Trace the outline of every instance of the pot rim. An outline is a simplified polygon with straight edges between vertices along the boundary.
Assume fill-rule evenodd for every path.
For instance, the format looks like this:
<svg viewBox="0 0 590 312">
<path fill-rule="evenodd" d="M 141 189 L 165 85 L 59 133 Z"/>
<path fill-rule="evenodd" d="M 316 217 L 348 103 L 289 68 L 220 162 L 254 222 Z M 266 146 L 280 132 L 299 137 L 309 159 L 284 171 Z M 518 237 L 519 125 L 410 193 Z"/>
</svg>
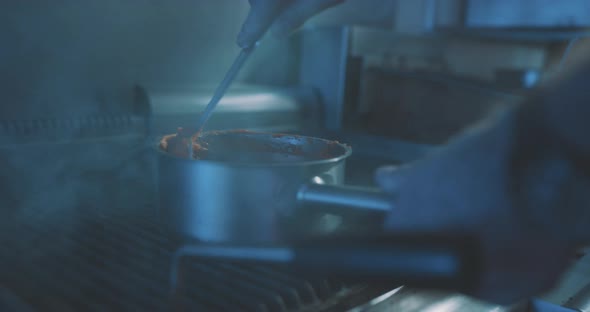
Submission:
<svg viewBox="0 0 590 312">
<path fill-rule="evenodd" d="M 298 135 L 283 133 L 264 132 L 237 130 L 223 130 L 219 131 L 211 131 L 210 133 L 220 134 L 231 133 L 237 133 L 279 136 L 293 136 L 304 139 L 308 139 L 319 140 L 328 144 L 336 144 L 345 150 L 340 156 L 325 159 L 301 161 L 299 162 L 288 162 L 266 163 L 235 163 L 222 161 L 206 160 L 198 160 L 182 158 L 168 153 L 160 148 L 160 143 L 162 139 L 169 135 L 161 135 L 157 137 L 155 143 L 151 145 L 161 157 L 166 157 L 178 161 L 190 163 L 201 163 L 204 165 L 217 165 L 229 167 L 250 168 L 285 168 L 305 166 L 312 166 L 334 164 L 342 161 L 349 157 L 352 153 L 352 148 L 348 145 L 338 142 L 316 137 Z"/>
</svg>

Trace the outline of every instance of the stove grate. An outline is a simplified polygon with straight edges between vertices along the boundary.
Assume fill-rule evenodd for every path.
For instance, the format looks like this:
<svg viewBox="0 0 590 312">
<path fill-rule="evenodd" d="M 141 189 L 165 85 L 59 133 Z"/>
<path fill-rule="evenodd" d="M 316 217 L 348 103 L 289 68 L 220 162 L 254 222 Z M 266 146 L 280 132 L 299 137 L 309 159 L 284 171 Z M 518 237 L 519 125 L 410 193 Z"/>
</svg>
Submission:
<svg viewBox="0 0 590 312">
<path fill-rule="evenodd" d="M 194 311 L 309 311 L 328 310 L 347 297 L 359 297 L 365 291 L 377 295 L 385 290 L 377 291 L 366 285 L 346 285 L 340 282 L 319 279 L 314 281 L 302 279 L 278 268 L 258 265 L 212 262 L 185 258 L 181 267 L 179 291 L 171 295 L 169 277 L 172 255 L 176 244 L 164 234 L 151 218 L 108 216 L 79 213 L 68 217 L 67 222 L 50 221 L 41 214 L 31 214 L 14 222 L 7 222 L 0 230 L 0 245 L 4 247 L 0 257 L 0 289 L 7 289 L 36 311 L 161 311 L 173 310 Z"/>
</svg>

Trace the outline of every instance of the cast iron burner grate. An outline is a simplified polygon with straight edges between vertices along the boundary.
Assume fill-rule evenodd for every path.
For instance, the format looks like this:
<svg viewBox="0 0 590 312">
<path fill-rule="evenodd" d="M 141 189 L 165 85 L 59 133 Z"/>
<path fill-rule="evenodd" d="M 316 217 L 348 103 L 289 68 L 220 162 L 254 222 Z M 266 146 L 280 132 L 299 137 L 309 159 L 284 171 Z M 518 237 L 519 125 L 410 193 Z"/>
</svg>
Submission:
<svg viewBox="0 0 590 312">
<path fill-rule="evenodd" d="M 181 267 L 180 290 L 171 295 L 169 279 L 171 260 L 175 245 L 150 218 L 95 215 L 84 213 L 68 213 L 66 219 L 52 218 L 45 214 L 31 214 L 2 226 L 0 240 L 3 251 L 0 255 L 0 285 L 36 311 L 166 311 L 171 310 L 194 311 L 340 311 L 363 303 L 388 290 L 373 288 L 367 285 L 346 285 L 340 282 L 319 279 L 314 281 L 302 279 L 278 268 L 263 266 L 200 261 L 186 258 Z"/>
</svg>

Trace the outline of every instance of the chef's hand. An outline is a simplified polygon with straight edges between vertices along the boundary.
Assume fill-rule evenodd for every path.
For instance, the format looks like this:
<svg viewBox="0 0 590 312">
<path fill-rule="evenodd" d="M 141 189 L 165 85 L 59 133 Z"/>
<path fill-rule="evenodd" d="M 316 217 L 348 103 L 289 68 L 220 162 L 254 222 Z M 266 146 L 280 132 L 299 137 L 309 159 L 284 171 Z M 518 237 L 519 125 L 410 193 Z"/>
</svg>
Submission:
<svg viewBox="0 0 590 312">
<path fill-rule="evenodd" d="M 272 31 L 278 36 L 283 36 L 288 34 L 302 25 L 305 21 L 323 10 L 344 2 L 344 0 L 249 0 L 251 5 L 251 9 L 239 35 L 237 41 L 239 46 L 243 48 L 252 45 L 261 38 L 268 29 L 272 26 Z"/>
<path fill-rule="evenodd" d="M 570 246 L 553 233 L 534 230 L 523 222 L 510 196 L 507 186 L 507 166 L 512 130 L 510 118 L 504 118 L 504 121 L 474 129 L 431 156 L 405 168 L 381 168 L 376 175 L 377 183 L 386 191 L 394 194 L 395 204 L 394 209 L 386 220 L 386 229 L 390 231 L 467 231 L 476 235 L 481 241 L 484 259 L 484 272 L 480 287 L 470 294 L 481 299 L 506 304 L 538 294 L 553 286 L 573 257 L 575 246 Z"/>
</svg>

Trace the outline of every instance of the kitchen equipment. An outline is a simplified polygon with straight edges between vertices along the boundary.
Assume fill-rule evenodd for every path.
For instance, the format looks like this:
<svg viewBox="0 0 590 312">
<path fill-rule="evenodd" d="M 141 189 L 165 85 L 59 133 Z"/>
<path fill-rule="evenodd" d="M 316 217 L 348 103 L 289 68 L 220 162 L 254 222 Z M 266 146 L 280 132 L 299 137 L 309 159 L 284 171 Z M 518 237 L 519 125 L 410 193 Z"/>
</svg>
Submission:
<svg viewBox="0 0 590 312">
<path fill-rule="evenodd" d="M 467 291 L 475 288 L 478 281 L 479 267 L 480 262 L 477 242 L 467 236 L 454 235 L 426 234 L 406 235 L 336 237 L 326 237 L 292 243 L 288 245 L 244 245 L 192 244 L 181 247 L 175 254 L 171 274 L 171 288 L 176 290 L 180 260 L 185 257 L 194 257 L 207 260 L 250 262 L 261 264 L 285 265 L 301 276 L 320 276 L 354 281 L 369 280 L 374 284 L 383 283 L 393 286 L 402 283 L 413 286 L 430 287 Z"/>
<path fill-rule="evenodd" d="M 350 147 L 340 143 L 312 137 L 239 131 L 204 132 L 198 141 L 208 145 L 208 155 L 200 161 L 178 158 L 157 148 L 160 211 L 161 219 L 168 229 L 184 238 L 190 238 L 208 242 L 276 242 L 292 237 L 304 236 L 311 231 L 308 224 L 300 227 L 290 218 L 296 214 L 298 192 L 303 207 L 311 207 L 317 203 L 324 207 L 328 200 L 318 195 L 319 187 L 300 189 L 305 184 L 310 182 L 334 185 L 343 183 L 345 159 L 353 152 Z M 357 201 L 363 206 L 372 195 L 379 204 L 365 207 L 366 214 L 381 217 L 387 205 L 387 200 L 382 194 L 368 193 L 366 199 Z"/>
<path fill-rule="evenodd" d="M 351 148 L 343 144 L 317 138 L 234 130 L 204 133 L 199 139 L 199 145 L 207 147 L 208 151 L 199 150 L 200 160 L 178 158 L 162 150 L 158 150 L 161 219 L 171 231 L 189 239 L 175 254 L 171 275 L 172 288 L 176 289 L 180 260 L 188 255 L 203 260 L 249 262 L 260 264 L 286 265 L 298 274 L 389 283 L 402 283 L 417 286 L 469 290 L 476 286 L 479 270 L 479 253 L 477 243 L 467 236 L 445 237 L 423 233 L 412 235 L 405 233 L 393 236 L 360 235 L 337 237 L 315 234 L 311 221 L 315 218 L 301 218 L 308 213 L 333 213 L 342 216 L 354 214 L 373 223 L 373 234 L 379 234 L 383 217 L 391 208 L 390 199 L 384 194 L 377 191 L 334 185 L 341 182 L 345 159 L 352 153 Z"/>
<path fill-rule="evenodd" d="M 171 297 L 169 285 L 170 264 L 177 245 L 157 224 L 158 220 L 150 214 L 152 203 L 146 203 L 144 197 L 137 196 L 135 203 L 97 206 L 96 199 L 89 199 L 68 213 L 47 214 L 47 201 L 30 210 L 18 220 L 11 219 L 0 227 L 0 239 L 3 247 L 11 252 L 0 252 L 0 311 L 276 311 L 280 312 L 327 311 L 344 311 L 367 302 L 392 289 L 381 285 L 370 285 L 365 282 L 352 283 L 315 276 L 307 279 L 279 267 L 271 266 L 243 265 L 213 260 L 183 262 L 180 273 L 180 290 Z M 45 242 L 32 249 L 31 244 L 40 241 Z M 128 210 L 137 212 L 129 215 Z"/>
<path fill-rule="evenodd" d="M 318 128 L 321 113 L 320 98 L 313 88 L 302 86 L 274 87 L 246 84 L 240 84 L 235 81 L 219 103 L 213 115 L 207 122 L 207 129 L 212 130 L 243 129 L 244 128 L 275 132 Z M 216 86 L 212 85 L 178 85 L 155 84 L 136 86 L 135 91 L 135 102 L 137 106 L 147 109 L 150 114 L 150 130 L 152 135 L 161 135 L 175 132 L 179 126 L 185 126 L 192 127 L 205 109 L 213 94 Z"/>
</svg>

